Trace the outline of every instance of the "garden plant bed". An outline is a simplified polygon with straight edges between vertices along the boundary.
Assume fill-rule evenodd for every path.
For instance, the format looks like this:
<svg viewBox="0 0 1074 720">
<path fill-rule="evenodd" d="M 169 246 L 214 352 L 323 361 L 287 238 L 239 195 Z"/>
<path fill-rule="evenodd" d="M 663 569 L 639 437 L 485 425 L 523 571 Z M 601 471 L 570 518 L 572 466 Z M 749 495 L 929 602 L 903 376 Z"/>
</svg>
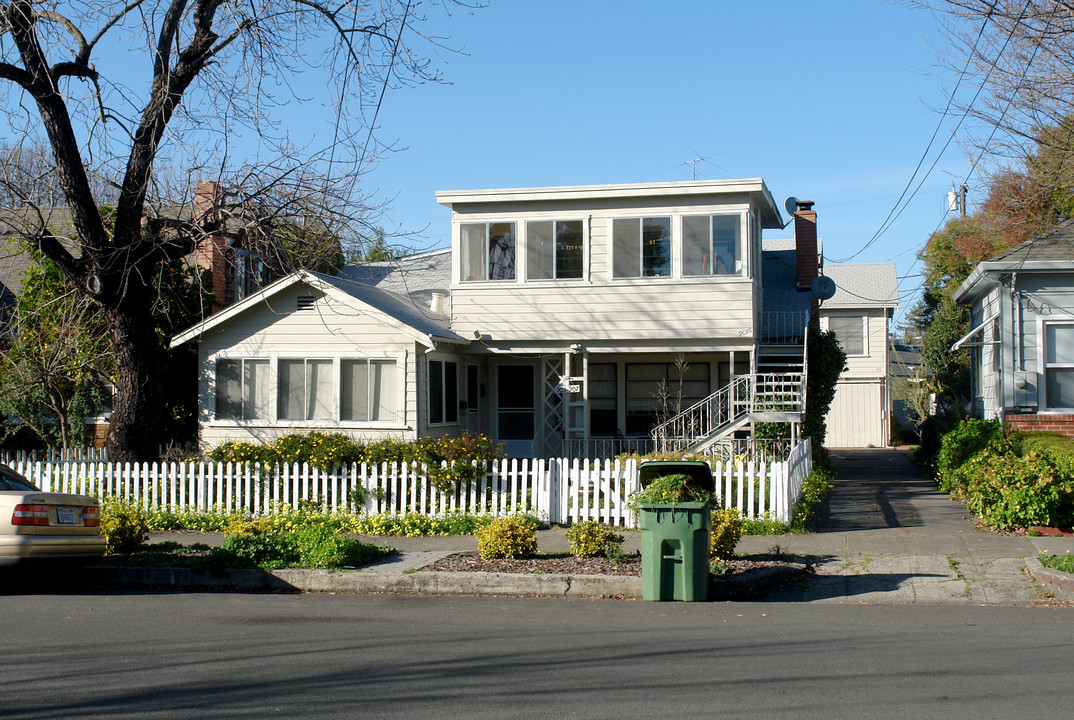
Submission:
<svg viewBox="0 0 1074 720">
<path fill-rule="evenodd" d="M 539 554 L 531 558 L 521 559 L 482 559 L 475 550 L 453 554 L 423 568 L 430 571 L 576 575 L 604 575 L 641 576 L 641 560 L 637 553 L 625 555 L 619 563 L 602 557 L 582 558 L 567 554 Z M 747 556 L 736 556 L 722 562 L 729 570 L 721 575 L 725 577 L 740 575 L 759 568 L 780 567 L 801 568 L 801 562 L 792 557 L 774 554 L 756 554 Z"/>
</svg>

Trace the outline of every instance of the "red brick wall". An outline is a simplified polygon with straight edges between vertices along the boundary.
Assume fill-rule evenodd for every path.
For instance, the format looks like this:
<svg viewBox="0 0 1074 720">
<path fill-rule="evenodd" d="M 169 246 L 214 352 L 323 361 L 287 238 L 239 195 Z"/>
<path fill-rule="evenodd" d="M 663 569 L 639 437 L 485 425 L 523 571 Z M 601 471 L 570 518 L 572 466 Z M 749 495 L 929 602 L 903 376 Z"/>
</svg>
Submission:
<svg viewBox="0 0 1074 720">
<path fill-rule="evenodd" d="M 1012 413 L 1005 416 L 1005 421 L 1015 429 L 1029 431 L 1033 430 L 1054 432 L 1074 438 L 1074 414 L 1018 414 Z"/>
</svg>

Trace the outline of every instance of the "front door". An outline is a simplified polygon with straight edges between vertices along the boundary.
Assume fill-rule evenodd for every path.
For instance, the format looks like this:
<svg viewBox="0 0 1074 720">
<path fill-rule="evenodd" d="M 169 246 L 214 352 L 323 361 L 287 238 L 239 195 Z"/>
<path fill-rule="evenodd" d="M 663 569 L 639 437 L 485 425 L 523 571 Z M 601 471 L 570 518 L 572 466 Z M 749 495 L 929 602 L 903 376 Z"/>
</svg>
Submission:
<svg viewBox="0 0 1074 720">
<path fill-rule="evenodd" d="M 497 368 L 497 440 L 502 444 L 509 457 L 533 457 L 536 426 L 536 406 L 535 369 L 533 365 L 502 365 Z"/>
</svg>

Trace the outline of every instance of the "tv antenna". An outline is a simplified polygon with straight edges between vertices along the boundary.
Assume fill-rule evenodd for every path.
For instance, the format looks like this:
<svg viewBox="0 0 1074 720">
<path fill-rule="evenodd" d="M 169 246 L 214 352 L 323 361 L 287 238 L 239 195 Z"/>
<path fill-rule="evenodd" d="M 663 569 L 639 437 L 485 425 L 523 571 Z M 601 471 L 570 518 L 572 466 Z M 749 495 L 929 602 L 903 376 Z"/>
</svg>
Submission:
<svg viewBox="0 0 1074 720">
<path fill-rule="evenodd" d="M 702 165 L 707 163 L 726 172 L 726 168 L 710 161 L 711 159 L 725 153 L 722 152 L 705 156 L 703 156 L 691 146 L 690 149 L 697 157 L 686 161 L 669 169 L 668 173 L 684 165 L 690 165 L 693 180 L 705 179 L 703 168 L 699 169 L 698 165 Z"/>
</svg>

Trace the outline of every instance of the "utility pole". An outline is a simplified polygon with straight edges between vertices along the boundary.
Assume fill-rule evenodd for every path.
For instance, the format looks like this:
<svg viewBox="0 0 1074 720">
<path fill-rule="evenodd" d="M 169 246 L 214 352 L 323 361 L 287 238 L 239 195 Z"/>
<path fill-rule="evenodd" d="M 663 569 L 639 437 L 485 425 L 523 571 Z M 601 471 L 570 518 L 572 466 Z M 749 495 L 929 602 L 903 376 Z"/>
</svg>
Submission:
<svg viewBox="0 0 1074 720">
<path fill-rule="evenodd" d="M 960 218 L 965 219 L 966 215 L 966 199 L 968 188 L 964 182 L 956 191 L 954 184 L 952 185 L 952 189 L 948 194 L 949 211 L 959 210 L 960 214 Z"/>
</svg>

